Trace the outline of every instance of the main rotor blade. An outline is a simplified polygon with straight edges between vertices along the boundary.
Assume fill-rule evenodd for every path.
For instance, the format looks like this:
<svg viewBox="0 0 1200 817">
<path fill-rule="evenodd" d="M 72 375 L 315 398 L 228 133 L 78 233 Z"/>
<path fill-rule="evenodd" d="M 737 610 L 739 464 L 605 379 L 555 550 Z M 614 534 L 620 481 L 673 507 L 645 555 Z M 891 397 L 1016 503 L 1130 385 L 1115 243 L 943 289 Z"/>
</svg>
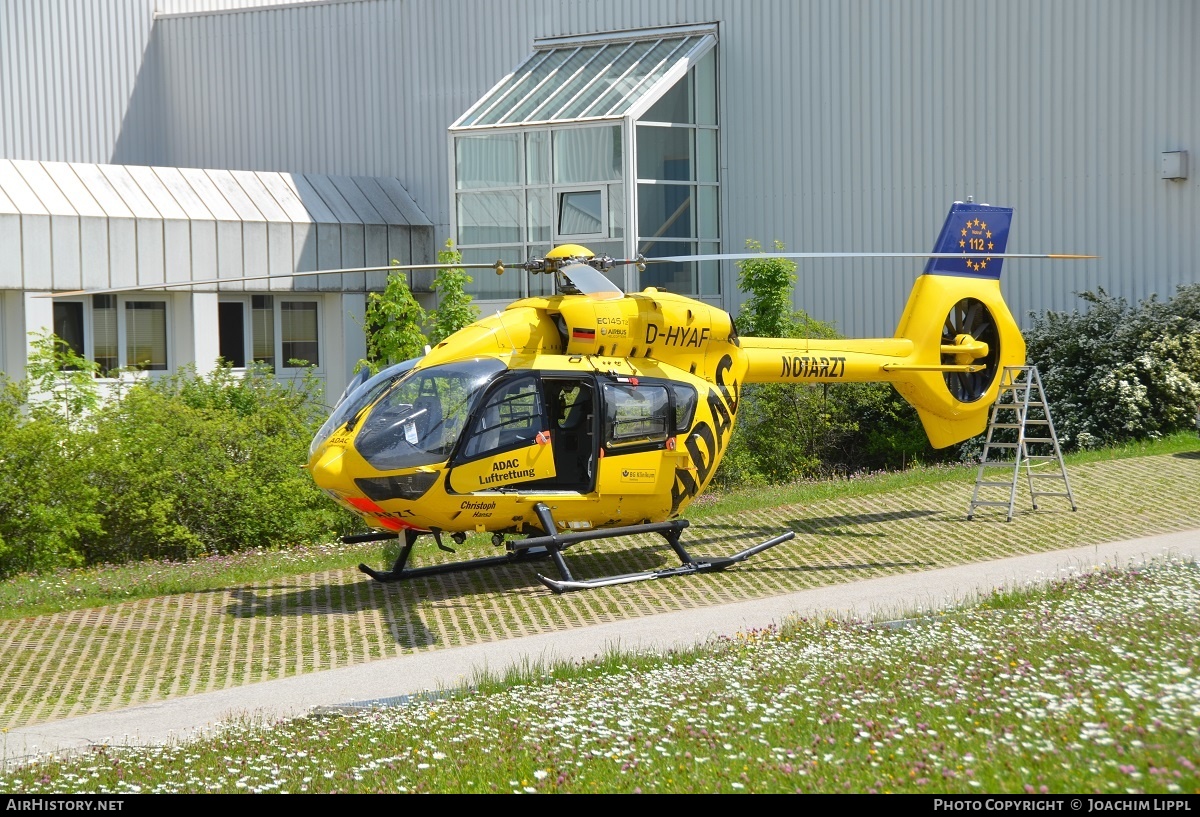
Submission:
<svg viewBox="0 0 1200 817">
<path fill-rule="evenodd" d="M 212 284 L 233 283 L 248 281 L 291 278 L 318 275 L 328 275 L 384 271 L 457 268 L 468 269 L 497 269 L 497 263 L 440 263 L 436 264 L 414 264 L 305 271 L 276 274 L 168 282 L 140 285 L 48 293 L 36 293 L 31 297 L 40 298 L 55 298 L 84 295 L 119 293 Z"/>
<path fill-rule="evenodd" d="M 1077 254 L 1022 253 L 934 253 L 930 252 L 914 253 L 838 252 L 786 253 L 762 252 L 761 253 L 715 254 L 658 257 L 616 261 L 621 264 L 637 263 L 676 262 L 723 260 L 741 260 L 775 258 L 816 259 L 851 258 L 910 258 L 933 259 L 1012 259 L 1016 258 L 1035 259 L 1054 259 L 1058 260 L 1095 259 L 1100 256 Z"/>
<path fill-rule="evenodd" d="M 816 259 L 855 258 L 988 259 L 1011 259 L 1015 258 L 1064 260 L 1095 259 L 1100 256 L 1079 254 L 1019 253 L 895 253 L 849 252 L 773 253 L 754 253 L 689 255 L 616 260 L 608 258 L 608 263 L 613 265 L 725 260 L 742 260 L 772 258 Z M 167 282 L 96 289 L 82 289 L 62 292 L 32 293 L 32 298 L 56 298 L 178 288 L 203 285 L 350 273 L 387 272 L 399 270 L 472 269 L 490 269 L 499 273 L 506 268 L 502 261 L 487 263 L 453 263 L 411 264 L 318 270 L 273 274 Z M 528 262 L 511 264 L 513 268 L 529 270 L 537 259 Z"/>
</svg>

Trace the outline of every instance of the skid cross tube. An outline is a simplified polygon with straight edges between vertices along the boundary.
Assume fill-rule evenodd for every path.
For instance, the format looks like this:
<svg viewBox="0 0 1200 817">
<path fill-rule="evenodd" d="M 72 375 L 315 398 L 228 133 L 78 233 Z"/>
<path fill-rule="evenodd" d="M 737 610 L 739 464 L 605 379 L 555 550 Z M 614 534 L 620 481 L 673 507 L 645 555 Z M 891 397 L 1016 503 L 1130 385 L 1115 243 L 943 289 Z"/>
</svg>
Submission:
<svg viewBox="0 0 1200 817">
<path fill-rule="evenodd" d="M 532 561 L 550 556 L 548 548 L 529 548 L 519 551 L 512 551 L 502 556 L 477 558 L 415 568 L 406 568 L 405 566 L 418 536 L 424 533 L 434 533 L 440 547 L 444 550 L 454 552 L 441 543 L 437 532 L 406 529 L 404 533 L 404 544 L 391 569 L 387 571 L 378 571 L 360 562 L 359 570 L 379 582 L 395 582 L 425 576 L 444 574 L 487 567 L 493 567 L 522 562 Z M 370 541 L 374 538 L 399 538 L 393 535 L 367 538 L 355 537 L 358 541 Z M 342 541 L 348 541 L 352 538 L 348 537 Z"/>
</svg>

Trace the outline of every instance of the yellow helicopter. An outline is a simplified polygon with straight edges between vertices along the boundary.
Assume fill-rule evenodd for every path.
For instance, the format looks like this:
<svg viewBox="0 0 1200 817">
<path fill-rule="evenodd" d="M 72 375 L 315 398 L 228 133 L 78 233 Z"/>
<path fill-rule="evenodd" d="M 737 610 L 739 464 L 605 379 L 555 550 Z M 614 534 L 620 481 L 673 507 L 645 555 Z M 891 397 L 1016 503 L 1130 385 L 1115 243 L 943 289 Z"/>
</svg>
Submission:
<svg viewBox="0 0 1200 817">
<path fill-rule="evenodd" d="M 753 258 L 762 254 L 728 254 L 616 260 L 570 243 L 518 266 L 526 272 L 554 275 L 556 294 L 522 299 L 446 338 L 420 357 L 372 373 L 365 369 L 349 384 L 311 443 L 306 469 L 326 495 L 361 517 L 369 532 L 342 538 L 347 542 L 404 538 L 398 555 L 388 571 L 359 566 L 366 575 L 382 582 L 550 558 L 560 576 L 537 575 L 555 593 L 728 568 L 794 537 L 791 530 L 726 557 L 692 557 L 681 543 L 687 506 L 709 486 L 736 425 L 743 385 L 757 383 L 890 382 L 916 409 L 930 442 L 940 449 L 982 433 L 1004 368 L 1025 363 L 1025 341 L 1001 295 L 999 277 L 1003 259 L 1093 258 L 1085 255 L 1004 253 L 1013 210 L 969 201 L 953 203 L 931 253 L 771 253 L 788 258 L 924 258 L 928 262 L 912 288 L 894 337 L 875 339 L 739 338 L 728 312 L 654 287 L 627 295 L 603 274 L 615 265 Z M 676 567 L 588 579 L 573 576 L 563 552 L 578 542 L 648 533 L 662 534 L 680 560 Z M 410 568 L 408 561 L 419 536 L 430 535 L 440 549 L 454 552 L 444 537 L 461 545 L 471 533 L 488 534 L 504 554 Z M 295 276 L 450 266 L 505 271 L 496 264 L 425 264 L 291 273 Z M 99 290 L 109 292 L 268 278 L 258 276 Z"/>
<path fill-rule="evenodd" d="M 391 569 L 359 568 L 383 582 L 549 557 L 560 575 L 537 578 L 555 593 L 726 568 L 795 537 L 790 531 L 726 557 L 696 559 L 680 543 L 687 521 L 681 514 L 710 483 L 736 425 L 742 387 L 752 383 L 890 382 L 916 409 L 933 446 L 945 447 L 983 432 L 1003 367 L 1025 364 L 1025 342 L 1000 292 L 999 273 L 1004 258 L 1083 258 L 1092 256 L 1004 253 L 1013 209 L 955 201 L 932 253 L 778 253 L 784 257 L 921 257 L 929 260 L 913 287 L 894 337 L 878 339 L 782 339 L 738 337 L 728 312 L 654 287 L 626 295 L 602 273 L 618 264 L 756 257 L 730 254 L 618 261 L 569 243 L 522 265 L 524 271 L 555 275 L 556 294 L 522 299 L 444 339 L 423 356 L 369 375 L 365 370 L 352 382 L 312 442 L 307 466 L 316 484 L 338 503 L 360 515 L 370 532 L 343 541 L 404 538 Z M 588 579 L 573 576 L 563 552 L 578 542 L 647 533 L 662 534 L 681 562 L 670 568 Z M 420 567 L 406 566 L 418 537 L 431 534 L 439 548 L 453 552 L 443 536 L 461 544 L 470 533 L 488 533 L 505 554 Z M 498 264 L 455 265 L 502 271 Z"/>
</svg>

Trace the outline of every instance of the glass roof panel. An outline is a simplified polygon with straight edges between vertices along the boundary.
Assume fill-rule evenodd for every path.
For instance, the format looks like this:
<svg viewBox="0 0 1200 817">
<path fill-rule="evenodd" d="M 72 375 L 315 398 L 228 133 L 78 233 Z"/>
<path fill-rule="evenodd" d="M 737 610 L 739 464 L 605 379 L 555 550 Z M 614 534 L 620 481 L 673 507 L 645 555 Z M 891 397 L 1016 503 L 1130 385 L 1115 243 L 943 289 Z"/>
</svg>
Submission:
<svg viewBox="0 0 1200 817">
<path fill-rule="evenodd" d="M 573 98 L 555 114 L 554 119 L 576 118 L 600 95 L 604 93 L 611 85 L 622 77 L 653 44 L 652 42 L 633 42 L 610 47 L 605 51 L 610 51 L 613 58 L 604 66 L 597 65 L 592 77 L 588 84 L 577 91 Z"/>
<path fill-rule="evenodd" d="M 698 59 L 715 44 L 716 38 L 712 31 L 692 29 L 667 32 L 641 31 L 638 36 L 603 38 L 584 42 L 579 39 L 540 47 L 453 125 L 451 129 L 497 125 L 514 125 L 538 122 L 566 122 L 586 118 L 622 116 L 648 94 L 656 93 L 658 81 L 683 58 Z"/>
<path fill-rule="evenodd" d="M 560 98 L 565 88 L 571 87 L 583 77 L 589 76 L 584 67 L 601 51 L 601 46 L 589 46 L 577 49 L 570 49 L 570 55 L 562 64 L 552 71 L 537 88 L 506 111 L 496 111 L 495 115 L 477 124 L 509 124 L 535 120 L 533 113 L 544 106 L 549 98 Z"/>
<path fill-rule="evenodd" d="M 507 80 L 499 84 L 475 106 L 459 124 L 466 127 L 475 124 L 495 124 L 497 116 L 501 116 L 540 84 L 572 54 L 574 49 L 563 49 L 533 53 L 519 66 Z"/>
<path fill-rule="evenodd" d="M 612 83 L 606 92 L 592 105 L 581 114 L 584 116 L 603 116 L 614 112 L 627 110 L 651 86 L 646 82 L 648 73 L 673 54 L 684 53 L 684 42 L 674 39 L 649 43 L 652 47 L 639 58 L 636 70 L 632 70 Z M 692 43 L 695 38 L 688 38 L 687 42 Z"/>
<path fill-rule="evenodd" d="M 663 78 L 673 65 L 680 59 L 686 56 L 698 58 L 708 51 L 710 46 L 716 42 L 714 36 L 688 38 L 669 58 L 649 67 L 644 79 L 633 93 L 627 96 L 610 114 L 617 113 L 623 113 L 628 110 L 644 97 L 653 91 L 659 80 Z M 664 88 L 659 91 L 660 95 L 668 89 Z"/>
</svg>

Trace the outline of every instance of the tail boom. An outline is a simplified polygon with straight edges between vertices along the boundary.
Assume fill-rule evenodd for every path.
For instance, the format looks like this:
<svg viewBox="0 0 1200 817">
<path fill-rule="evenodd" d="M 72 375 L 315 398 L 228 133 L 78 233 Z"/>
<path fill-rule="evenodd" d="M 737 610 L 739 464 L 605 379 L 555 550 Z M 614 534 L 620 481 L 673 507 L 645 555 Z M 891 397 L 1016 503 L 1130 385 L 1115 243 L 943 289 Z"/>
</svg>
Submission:
<svg viewBox="0 0 1200 817">
<path fill-rule="evenodd" d="M 747 362 L 746 383 L 889 382 L 916 409 L 932 446 L 942 448 L 968 439 L 984 431 L 989 411 L 998 394 L 1000 372 L 1004 367 L 1025 365 L 1025 341 L 1000 292 L 999 279 L 1013 209 L 957 201 L 951 208 L 934 247 L 935 255 L 915 282 L 893 338 L 860 340 L 741 338 L 740 345 Z"/>
<path fill-rule="evenodd" d="M 748 363 L 745 383 L 803 383 L 869 382 L 888 378 L 885 367 L 900 364 L 911 357 L 914 347 L 911 340 L 904 338 L 863 340 L 781 339 L 744 337 L 739 341 Z"/>
</svg>

